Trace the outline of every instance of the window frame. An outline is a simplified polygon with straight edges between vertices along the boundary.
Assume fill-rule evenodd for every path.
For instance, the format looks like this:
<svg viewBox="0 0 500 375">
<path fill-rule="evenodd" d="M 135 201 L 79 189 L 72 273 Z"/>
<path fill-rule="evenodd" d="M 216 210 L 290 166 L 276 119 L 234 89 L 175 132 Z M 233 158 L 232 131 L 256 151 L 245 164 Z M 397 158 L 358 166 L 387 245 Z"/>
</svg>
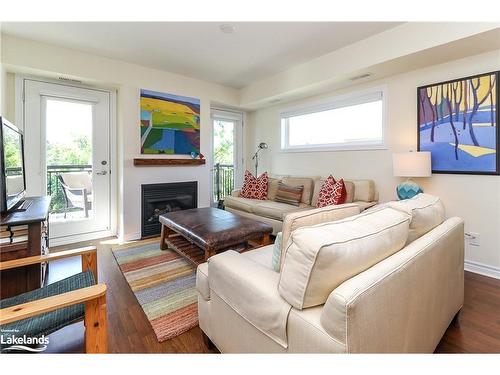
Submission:
<svg viewBox="0 0 500 375">
<path fill-rule="evenodd" d="M 387 85 L 382 85 L 363 90 L 359 90 L 346 94 L 333 96 L 322 100 L 287 108 L 280 111 L 278 120 L 280 132 L 280 151 L 285 153 L 292 152 L 339 151 L 383 150 L 387 150 L 388 102 Z M 295 116 L 303 115 L 355 105 L 356 100 L 360 104 L 370 102 L 362 100 L 380 93 L 382 97 L 382 138 L 380 142 L 368 142 L 364 141 L 348 142 L 337 144 L 332 143 L 328 144 L 309 145 L 293 146 L 289 145 L 289 127 L 288 122 L 283 123 L 283 120 Z"/>
</svg>

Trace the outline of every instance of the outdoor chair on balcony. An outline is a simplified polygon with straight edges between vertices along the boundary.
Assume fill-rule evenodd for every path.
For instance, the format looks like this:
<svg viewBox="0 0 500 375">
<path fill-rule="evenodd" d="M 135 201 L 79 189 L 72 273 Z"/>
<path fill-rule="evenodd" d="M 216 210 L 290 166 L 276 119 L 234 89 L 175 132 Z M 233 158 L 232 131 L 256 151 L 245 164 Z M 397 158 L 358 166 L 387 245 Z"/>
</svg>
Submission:
<svg viewBox="0 0 500 375">
<path fill-rule="evenodd" d="M 60 183 L 63 189 L 66 205 L 65 218 L 68 211 L 74 208 L 83 209 L 87 219 L 89 210 L 92 208 L 92 183 L 90 174 L 87 172 L 68 172 L 66 173 L 61 173 L 58 177 Z"/>
<path fill-rule="evenodd" d="M 83 320 L 85 325 L 85 349 L 87 353 L 107 353 L 106 284 L 97 284 L 97 254 L 95 246 L 78 249 L 58 252 L 46 255 L 40 255 L 7 261 L 0 262 L 0 271 L 38 264 L 75 256 L 81 256 L 82 272 L 35 290 L 12 297 L 0 300 L 0 328 L 3 339 L 0 347 L 2 351 L 10 351 L 17 348 L 9 343 L 16 338 L 40 338 L 48 335 L 70 324 Z M 38 350 L 34 347 L 33 352 Z M 16 349 L 24 349 L 20 347 Z"/>
</svg>

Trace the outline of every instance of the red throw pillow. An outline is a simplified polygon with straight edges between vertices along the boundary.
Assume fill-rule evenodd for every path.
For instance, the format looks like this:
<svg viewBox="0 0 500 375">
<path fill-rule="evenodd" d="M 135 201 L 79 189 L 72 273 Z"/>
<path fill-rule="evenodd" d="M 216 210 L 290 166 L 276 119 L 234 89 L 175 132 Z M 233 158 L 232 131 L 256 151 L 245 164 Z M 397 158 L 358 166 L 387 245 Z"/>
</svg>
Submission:
<svg viewBox="0 0 500 375">
<path fill-rule="evenodd" d="M 336 181 L 331 174 L 325 181 L 322 186 L 320 190 L 317 203 L 317 207 L 323 207 L 327 206 L 340 204 L 345 203 L 347 197 L 347 193 L 343 179 Z"/>
<path fill-rule="evenodd" d="M 335 183 L 334 190 L 334 205 L 342 204 L 346 202 L 347 194 L 347 192 L 343 179 L 341 179 Z"/>
<path fill-rule="evenodd" d="M 262 200 L 267 200 L 268 180 L 269 180 L 267 172 L 263 173 L 257 178 L 250 172 L 246 169 L 244 177 L 244 182 L 239 197 Z"/>
</svg>

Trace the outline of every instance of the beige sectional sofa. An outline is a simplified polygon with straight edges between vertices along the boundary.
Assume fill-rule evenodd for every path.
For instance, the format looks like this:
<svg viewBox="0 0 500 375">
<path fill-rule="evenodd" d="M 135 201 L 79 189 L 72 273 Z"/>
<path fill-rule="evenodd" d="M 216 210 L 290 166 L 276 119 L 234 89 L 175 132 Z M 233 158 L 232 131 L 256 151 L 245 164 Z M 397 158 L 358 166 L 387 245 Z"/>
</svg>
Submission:
<svg viewBox="0 0 500 375">
<path fill-rule="evenodd" d="M 380 205 L 357 215 L 351 215 L 360 209 L 355 205 L 318 209 L 292 215 L 295 219 L 287 218 L 285 226 L 295 225 L 293 230 L 282 229 L 289 234 L 281 249 L 282 259 L 280 272 L 273 271 L 271 264 L 273 245 L 242 253 L 228 251 L 214 256 L 197 268 L 197 280 L 199 323 L 202 330 L 222 353 L 262 352 L 281 353 L 329 352 L 338 353 L 433 352 L 448 326 L 463 304 L 464 228 L 461 218 L 445 218 L 444 208 L 439 199 L 425 194 L 421 194 L 414 199 Z"/>
<path fill-rule="evenodd" d="M 224 201 L 225 209 L 230 212 L 243 216 L 255 219 L 267 223 L 273 227 L 273 235 L 282 230 L 283 219 L 286 215 L 295 212 L 316 208 L 316 205 L 321 187 L 324 179 L 318 176 L 301 177 L 291 176 L 273 176 L 269 180 L 267 200 L 258 200 L 239 197 L 240 190 L 233 191 L 232 195 L 226 197 Z M 347 193 L 347 198 L 346 203 L 354 203 L 360 207 L 361 211 L 374 205 L 378 202 L 378 193 L 376 190 L 374 180 L 346 180 L 345 182 Z M 303 185 L 304 189 L 301 200 L 300 205 L 296 206 L 274 201 L 280 180 L 286 184 L 294 186 Z"/>
</svg>

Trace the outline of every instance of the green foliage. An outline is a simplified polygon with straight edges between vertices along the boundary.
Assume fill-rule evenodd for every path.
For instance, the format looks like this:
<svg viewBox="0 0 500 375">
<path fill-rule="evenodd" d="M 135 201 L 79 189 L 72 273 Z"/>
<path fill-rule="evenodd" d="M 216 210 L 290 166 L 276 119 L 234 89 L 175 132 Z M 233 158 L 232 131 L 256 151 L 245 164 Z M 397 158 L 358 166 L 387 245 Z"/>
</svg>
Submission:
<svg viewBox="0 0 500 375">
<path fill-rule="evenodd" d="M 47 142 L 47 166 L 56 165 L 88 165 L 92 163 L 92 153 L 91 140 L 85 136 L 81 136 L 74 138 L 72 145 L 64 143 L 53 143 Z M 65 208 L 64 194 L 58 180 L 57 173 L 49 173 L 47 179 L 48 191 L 50 191 L 52 199 L 51 202 L 51 211 L 59 211 Z"/>
<path fill-rule="evenodd" d="M 13 136 L 13 134 L 5 132 L 4 136 L 5 138 L 5 146 L 4 151 L 6 166 L 6 168 L 13 168 L 21 166 L 21 160 L 19 150 L 19 146 L 18 142 L 17 137 Z"/>
<path fill-rule="evenodd" d="M 214 162 L 222 164 L 233 164 L 234 141 L 233 136 L 233 131 L 224 126 L 224 122 L 220 121 L 214 121 L 214 138 L 215 142 L 214 149 Z"/>
<path fill-rule="evenodd" d="M 47 143 L 47 165 L 84 165 L 91 164 L 92 156 L 92 150 L 89 137 L 81 136 L 74 139 L 72 146 L 66 144 L 54 143 Z"/>
</svg>

